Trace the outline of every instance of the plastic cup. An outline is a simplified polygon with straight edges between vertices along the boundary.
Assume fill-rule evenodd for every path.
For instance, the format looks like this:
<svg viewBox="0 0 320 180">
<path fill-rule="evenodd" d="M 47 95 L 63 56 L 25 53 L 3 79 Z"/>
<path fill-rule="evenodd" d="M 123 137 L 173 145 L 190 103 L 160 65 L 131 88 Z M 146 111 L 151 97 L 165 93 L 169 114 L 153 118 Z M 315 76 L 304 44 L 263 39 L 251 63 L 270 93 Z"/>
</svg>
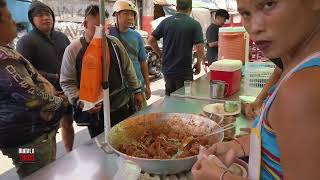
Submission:
<svg viewBox="0 0 320 180">
<path fill-rule="evenodd" d="M 185 94 L 186 95 L 190 95 L 191 94 L 192 82 L 193 81 L 187 80 L 185 82 L 184 80 Z"/>
</svg>

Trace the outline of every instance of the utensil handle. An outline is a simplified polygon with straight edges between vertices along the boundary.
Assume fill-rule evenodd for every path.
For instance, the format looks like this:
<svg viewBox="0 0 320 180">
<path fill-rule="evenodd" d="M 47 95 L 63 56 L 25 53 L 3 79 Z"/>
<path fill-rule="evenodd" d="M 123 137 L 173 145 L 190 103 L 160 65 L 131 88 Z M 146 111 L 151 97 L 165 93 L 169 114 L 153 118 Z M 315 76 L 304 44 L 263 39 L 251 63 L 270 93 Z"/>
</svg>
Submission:
<svg viewBox="0 0 320 180">
<path fill-rule="evenodd" d="M 228 124 L 222 127 L 222 129 L 225 129 L 229 127 L 235 128 L 235 124 L 233 123 L 229 123 L 231 124 Z"/>
<path fill-rule="evenodd" d="M 219 130 L 213 133 L 214 134 L 217 134 L 234 128 L 236 127 L 233 125 L 229 127 L 225 127 L 227 128 L 223 127 L 225 128 Z M 211 135 L 212 135 L 212 134 L 211 134 Z"/>
<path fill-rule="evenodd" d="M 227 131 L 228 130 L 236 128 L 234 127 L 236 126 L 233 126 L 223 129 L 223 131 Z"/>
<path fill-rule="evenodd" d="M 101 147 L 103 151 L 107 154 L 111 154 L 115 153 L 110 147 L 108 144 L 103 144 L 105 145 Z"/>
<path fill-rule="evenodd" d="M 102 149 L 105 153 L 110 154 L 116 153 L 111 149 L 113 148 L 110 148 L 109 144 L 106 142 L 99 142 L 98 138 L 96 136 L 94 139 L 95 141 L 97 146 Z"/>
</svg>

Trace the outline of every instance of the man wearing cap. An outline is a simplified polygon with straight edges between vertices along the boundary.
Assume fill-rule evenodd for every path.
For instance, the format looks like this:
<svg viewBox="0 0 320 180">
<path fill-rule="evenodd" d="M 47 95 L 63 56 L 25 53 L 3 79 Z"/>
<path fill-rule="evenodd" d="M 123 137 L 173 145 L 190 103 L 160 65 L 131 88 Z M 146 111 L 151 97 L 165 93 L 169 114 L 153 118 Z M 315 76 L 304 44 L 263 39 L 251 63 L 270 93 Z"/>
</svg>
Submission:
<svg viewBox="0 0 320 180">
<path fill-rule="evenodd" d="M 62 90 L 59 84 L 60 71 L 62 60 L 63 54 L 66 48 L 70 43 L 69 39 L 62 33 L 54 30 L 55 17 L 53 12 L 51 8 L 39 1 L 33 1 L 29 8 L 28 14 L 29 20 L 33 26 L 33 30 L 24 36 L 18 41 L 17 46 L 17 51 L 21 53 L 24 57 L 30 61 L 33 65 L 56 89 L 58 94 L 62 94 Z M 64 145 L 66 152 L 70 152 L 72 150 L 74 138 L 74 130 L 72 125 L 73 121 L 72 116 L 72 109 L 71 104 L 65 112 L 62 117 L 60 123 L 62 131 L 62 137 Z"/>
<path fill-rule="evenodd" d="M 104 127 L 103 104 L 99 104 L 88 111 L 82 112 L 83 105 L 79 98 L 82 64 L 83 58 L 89 44 L 94 36 L 96 26 L 99 26 L 99 7 L 96 5 L 89 5 L 85 11 L 85 18 L 83 23 L 85 30 L 83 37 L 74 41 L 67 47 L 63 57 L 63 62 L 62 62 L 60 83 L 63 90 L 74 108 L 74 118 L 77 124 L 80 125 L 87 126 L 91 139 L 104 131 Z M 110 99 L 110 114 L 111 126 L 113 126 L 120 122 L 134 113 L 132 106 L 134 104 L 131 100 L 131 93 L 133 93 L 135 105 L 137 106 L 141 106 L 142 100 L 141 86 L 137 78 L 132 64 L 125 49 L 121 43 L 117 38 L 108 35 L 107 41 L 110 52 L 110 62 L 109 87 L 110 93 L 109 97 Z M 133 91 L 129 93 L 128 88 L 129 86 Z"/>
<path fill-rule="evenodd" d="M 110 35 L 117 37 L 121 42 L 126 49 L 132 62 L 137 76 L 142 86 L 142 90 L 144 93 L 144 100 L 143 107 L 146 107 L 147 105 L 146 99 L 149 99 L 151 95 L 150 83 L 149 78 L 149 72 L 147 62 L 146 63 L 147 57 L 146 52 L 141 35 L 136 31 L 130 28 L 133 26 L 137 12 L 136 11 L 136 7 L 131 1 L 127 0 L 117 0 L 113 7 L 113 16 L 115 16 L 116 23 L 115 26 L 110 29 Z"/>
<path fill-rule="evenodd" d="M 7 8 L 5 0 L 0 0 L 0 149 L 4 155 L 12 159 L 20 179 L 25 177 L 55 160 L 56 154 L 56 140 L 55 138 L 61 116 L 61 112 L 68 104 L 67 98 L 55 96 L 55 88 L 33 67 L 31 63 L 8 45 L 16 36 L 16 24 L 12 19 L 10 13 Z"/>
</svg>

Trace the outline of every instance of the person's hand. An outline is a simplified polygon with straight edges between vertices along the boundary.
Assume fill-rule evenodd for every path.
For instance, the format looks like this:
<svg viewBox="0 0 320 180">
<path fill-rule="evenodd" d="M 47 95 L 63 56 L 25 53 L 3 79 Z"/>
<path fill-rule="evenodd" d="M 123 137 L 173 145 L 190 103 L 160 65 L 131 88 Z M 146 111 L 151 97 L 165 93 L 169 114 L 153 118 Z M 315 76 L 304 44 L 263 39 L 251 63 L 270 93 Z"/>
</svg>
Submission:
<svg viewBox="0 0 320 180">
<path fill-rule="evenodd" d="M 40 113 L 41 120 L 42 119 L 45 121 L 51 121 L 52 120 L 54 116 L 54 112 L 50 112 L 42 111 Z"/>
<path fill-rule="evenodd" d="M 61 97 L 63 100 L 63 107 L 67 108 L 70 104 L 67 97 L 63 94 L 58 97 Z"/>
<path fill-rule="evenodd" d="M 161 58 L 161 54 L 156 52 L 152 52 L 155 54 L 156 54 L 156 55 L 158 59 Z"/>
<path fill-rule="evenodd" d="M 237 157 L 236 152 L 231 148 L 229 148 L 230 143 L 220 143 L 221 145 L 221 149 L 219 150 L 215 147 L 214 149 L 210 149 L 210 150 L 203 147 L 200 147 L 198 158 L 198 160 L 194 165 L 192 168 L 192 172 L 194 180 L 211 179 L 219 179 L 222 173 L 229 167 L 233 164 Z M 213 152 L 217 154 L 222 152 L 223 156 L 218 157 L 220 156 L 209 154 Z"/>
<path fill-rule="evenodd" d="M 54 74 L 53 79 L 53 84 L 55 84 L 59 83 L 60 79 L 60 74 Z"/>
<path fill-rule="evenodd" d="M 145 94 L 147 100 L 150 99 L 151 95 L 151 92 L 150 85 L 146 85 Z"/>
<path fill-rule="evenodd" d="M 63 91 L 56 91 L 55 94 L 55 96 L 59 96 L 59 97 L 65 94 L 64 93 Z"/>
<path fill-rule="evenodd" d="M 245 109 L 245 113 L 244 113 L 247 118 L 250 119 L 254 119 L 259 115 L 262 104 L 262 102 L 258 100 L 257 100 L 252 103 L 246 105 Z"/>
<path fill-rule="evenodd" d="M 63 99 L 63 107 L 68 107 L 70 104 L 67 97 L 65 96 L 63 91 L 56 91 L 55 94 L 55 96 L 57 96 Z"/>
<path fill-rule="evenodd" d="M 45 92 L 49 94 L 50 95 L 55 95 L 56 93 L 56 91 L 53 85 L 51 85 L 49 81 L 46 80 L 46 82 L 41 84 L 41 88 L 43 88 Z"/>
<path fill-rule="evenodd" d="M 240 145 L 237 144 L 232 141 L 227 142 L 217 143 L 211 146 L 210 148 L 206 149 L 202 147 L 200 150 L 199 155 L 204 156 L 214 155 L 221 160 L 221 161 L 224 165 L 228 167 L 232 164 L 233 164 L 236 158 L 239 157 L 243 156 L 243 153 L 241 148 Z"/>
<path fill-rule="evenodd" d="M 102 107 L 102 103 L 99 103 L 94 106 L 96 107 L 94 107 L 88 111 L 90 114 L 95 114 L 101 111 Z"/>
<path fill-rule="evenodd" d="M 194 74 L 197 75 L 201 72 L 201 63 L 197 62 L 193 67 L 194 71 Z"/>
<path fill-rule="evenodd" d="M 134 101 L 135 105 L 139 108 L 137 109 L 141 109 L 141 108 L 143 101 L 143 97 L 142 93 L 136 93 L 138 94 L 134 94 Z"/>
<path fill-rule="evenodd" d="M 206 179 L 215 180 L 219 180 L 220 176 L 224 171 L 224 169 L 220 167 L 216 164 L 214 160 L 207 157 L 205 157 L 200 160 L 197 161 L 192 168 L 192 172 L 193 178 L 195 180 L 202 180 Z"/>
<path fill-rule="evenodd" d="M 110 34 L 110 30 L 112 26 L 112 21 L 108 19 L 105 21 L 105 27 L 104 28 L 106 35 L 109 35 Z"/>
</svg>

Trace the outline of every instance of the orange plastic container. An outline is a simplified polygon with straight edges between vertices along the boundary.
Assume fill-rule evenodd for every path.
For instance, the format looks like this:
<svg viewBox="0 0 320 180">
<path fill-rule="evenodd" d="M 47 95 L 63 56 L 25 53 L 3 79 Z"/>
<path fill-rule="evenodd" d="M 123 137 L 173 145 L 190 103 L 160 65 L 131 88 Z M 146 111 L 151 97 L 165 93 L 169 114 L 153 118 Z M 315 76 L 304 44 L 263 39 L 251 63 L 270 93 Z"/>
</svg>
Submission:
<svg viewBox="0 0 320 180">
<path fill-rule="evenodd" d="M 248 34 L 243 27 L 225 27 L 219 29 L 218 54 L 218 59 L 234 59 L 241 60 L 243 64 L 244 63 L 248 60 L 249 46 L 249 36 Z"/>
</svg>

